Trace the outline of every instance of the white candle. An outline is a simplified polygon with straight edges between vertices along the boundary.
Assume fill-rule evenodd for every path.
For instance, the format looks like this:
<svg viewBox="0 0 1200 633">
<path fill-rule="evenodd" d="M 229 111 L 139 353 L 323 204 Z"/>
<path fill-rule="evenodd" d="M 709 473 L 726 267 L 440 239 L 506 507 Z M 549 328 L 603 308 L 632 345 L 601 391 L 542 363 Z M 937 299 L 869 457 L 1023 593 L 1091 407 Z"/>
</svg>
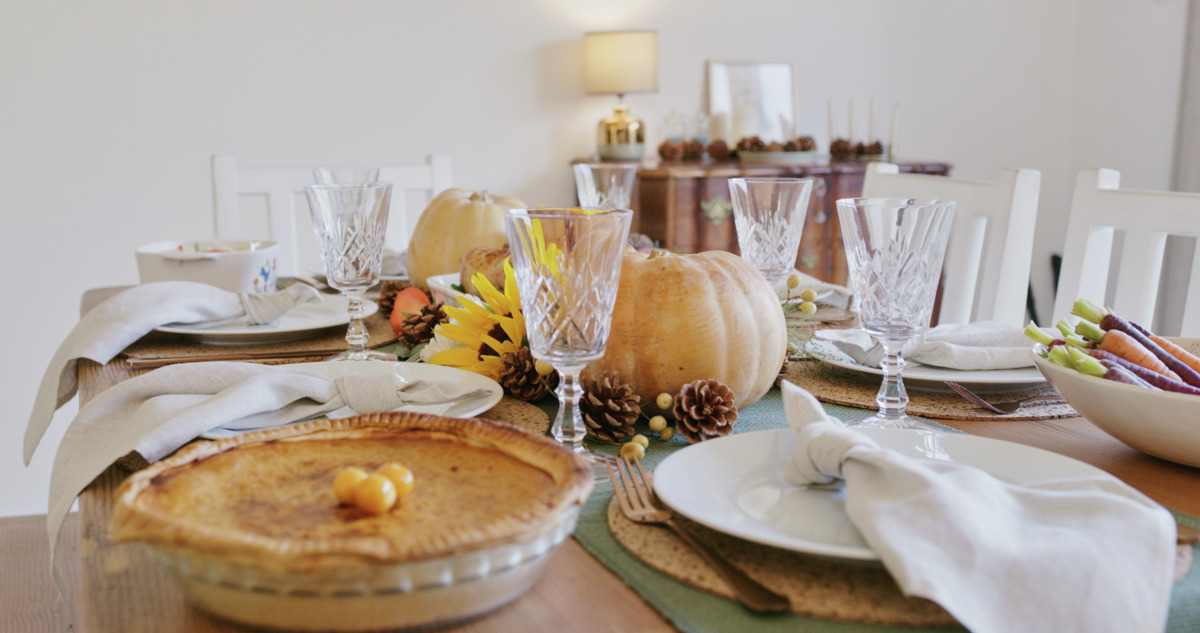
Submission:
<svg viewBox="0 0 1200 633">
<path fill-rule="evenodd" d="M 866 141 L 869 144 L 876 140 L 874 124 L 875 124 L 876 112 L 876 103 L 874 97 L 871 97 L 869 101 L 868 130 Z"/>
<path fill-rule="evenodd" d="M 854 135 L 853 130 L 854 114 L 853 101 L 851 98 L 848 102 L 848 133 L 847 140 L 853 142 Z"/>
<path fill-rule="evenodd" d="M 889 156 L 895 156 L 896 139 L 900 117 L 900 104 L 897 102 L 894 106 L 892 115 L 891 128 L 889 134 L 888 152 Z"/>
<path fill-rule="evenodd" d="M 832 97 L 827 102 L 828 130 L 829 136 L 829 140 L 831 143 L 835 139 L 834 132 L 834 111 Z"/>
</svg>

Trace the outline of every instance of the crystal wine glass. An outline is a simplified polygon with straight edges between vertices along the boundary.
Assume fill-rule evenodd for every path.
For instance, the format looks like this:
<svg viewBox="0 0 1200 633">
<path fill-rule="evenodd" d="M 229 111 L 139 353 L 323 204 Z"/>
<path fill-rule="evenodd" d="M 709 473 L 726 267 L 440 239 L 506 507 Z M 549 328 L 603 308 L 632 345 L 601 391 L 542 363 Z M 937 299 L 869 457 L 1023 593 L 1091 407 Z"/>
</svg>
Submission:
<svg viewBox="0 0 1200 633">
<path fill-rule="evenodd" d="M 885 354 L 881 366 L 884 376 L 877 398 L 879 409 L 877 415 L 850 423 L 871 427 L 894 428 L 928 427 L 923 423 L 907 416 L 904 409 L 909 401 L 902 380 L 903 360 L 901 351 L 905 343 L 928 329 L 956 203 L 952 200 L 905 198 L 854 198 L 837 200 L 837 206 L 850 277 L 861 327 L 883 346 Z"/>
<path fill-rule="evenodd" d="M 631 163 L 576 163 L 574 169 L 577 194 L 581 206 L 591 208 L 614 209 L 630 209 L 631 197 L 638 165 Z"/>
<path fill-rule="evenodd" d="M 376 167 L 339 166 L 341 167 L 318 167 L 313 169 L 314 181 L 318 184 L 347 184 L 374 183 L 378 182 L 380 169 Z"/>
<path fill-rule="evenodd" d="M 731 178 L 729 185 L 740 254 L 764 275 L 773 286 L 789 277 L 794 269 L 813 184 L 813 179 L 783 178 Z"/>
<path fill-rule="evenodd" d="M 560 405 L 552 427 L 553 438 L 590 461 L 598 481 L 607 481 L 607 470 L 596 454 L 586 449 L 583 442 L 587 431 L 578 405 L 583 393 L 578 381 L 579 375 L 586 365 L 604 356 L 618 285 L 621 263 L 632 215 L 631 210 L 571 209 L 511 209 L 504 214 L 512 260 L 532 355 L 550 364 L 558 371 L 560 379 L 556 392 Z"/>
<path fill-rule="evenodd" d="M 367 290 L 379 281 L 382 263 L 383 242 L 385 238 L 391 194 L 391 183 L 356 183 L 352 184 L 321 184 L 304 187 L 328 284 L 347 297 L 350 322 L 346 338 L 349 350 L 327 360 L 397 360 L 394 355 L 372 351 L 367 348 L 368 332 L 362 320 L 365 315 L 363 296 Z"/>
</svg>

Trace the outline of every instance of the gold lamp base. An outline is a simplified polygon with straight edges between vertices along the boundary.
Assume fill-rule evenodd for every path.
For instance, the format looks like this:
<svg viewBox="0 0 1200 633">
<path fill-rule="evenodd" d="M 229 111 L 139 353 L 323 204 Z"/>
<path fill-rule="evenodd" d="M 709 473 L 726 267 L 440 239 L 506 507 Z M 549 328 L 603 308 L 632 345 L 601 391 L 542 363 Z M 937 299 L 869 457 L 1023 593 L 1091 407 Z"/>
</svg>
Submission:
<svg viewBox="0 0 1200 633">
<path fill-rule="evenodd" d="M 628 107 L 619 103 L 615 108 L 613 114 L 601 120 L 597 128 L 597 150 L 601 159 L 619 161 L 639 161 L 644 153 L 644 126 L 641 120 L 629 114 Z"/>
</svg>

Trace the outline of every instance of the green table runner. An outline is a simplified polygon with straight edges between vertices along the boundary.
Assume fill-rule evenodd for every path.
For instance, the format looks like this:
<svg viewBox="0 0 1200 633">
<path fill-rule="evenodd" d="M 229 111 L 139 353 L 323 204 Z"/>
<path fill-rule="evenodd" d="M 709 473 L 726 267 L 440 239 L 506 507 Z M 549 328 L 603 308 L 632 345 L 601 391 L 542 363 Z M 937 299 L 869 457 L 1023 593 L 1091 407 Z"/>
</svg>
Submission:
<svg viewBox="0 0 1200 633">
<path fill-rule="evenodd" d="M 611 487 L 607 484 L 598 486 L 581 512 L 575 536 L 579 543 L 680 630 L 690 633 L 713 633 L 731 631 L 757 633 L 821 631 L 836 633 L 859 631 L 875 633 L 962 630 L 958 628 L 925 628 L 873 625 L 822 620 L 790 614 L 762 615 L 748 611 L 736 602 L 692 587 L 657 571 L 630 554 L 615 540 L 608 526 L 606 512 L 612 494 Z M 1168 631 L 1182 633 L 1200 632 L 1200 557 L 1173 591 Z M 740 413 L 734 432 L 746 432 L 786 427 L 781 396 L 778 389 L 773 389 L 758 402 Z M 653 438 L 644 460 L 646 466 L 653 467 L 673 452 L 687 446 L 686 440 L 677 436 L 674 441 L 664 443 Z M 865 415 L 863 409 L 826 404 L 825 408 L 830 415 L 841 420 L 857 419 Z M 1200 529 L 1200 519 L 1176 513 L 1181 523 Z M 618 446 L 589 442 L 590 448 L 616 454 Z M 554 400 L 544 400 L 541 405 L 553 419 L 558 406 Z M 639 432 L 652 436 L 641 422 Z M 962 432 L 942 426 L 948 432 Z M 1067 608 L 1086 608 L 1085 604 Z"/>
</svg>

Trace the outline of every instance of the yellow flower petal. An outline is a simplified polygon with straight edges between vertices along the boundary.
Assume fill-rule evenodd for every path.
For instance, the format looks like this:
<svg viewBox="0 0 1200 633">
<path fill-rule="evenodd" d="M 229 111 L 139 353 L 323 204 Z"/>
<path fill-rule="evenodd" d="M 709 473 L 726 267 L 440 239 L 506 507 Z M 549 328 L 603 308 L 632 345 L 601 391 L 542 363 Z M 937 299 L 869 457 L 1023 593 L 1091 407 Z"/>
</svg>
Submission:
<svg viewBox="0 0 1200 633">
<path fill-rule="evenodd" d="M 519 344 L 522 340 L 525 332 L 523 320 L 518 312 L 516 317 L 497 317 L 497 321 L 503 330 L 508 336 L 509 340 Z"/>
<path fill-rule="evenodd" d="M 493 321 L 491 313 L 480 307 L 482 314 L 478 314 L 461 309 L 447 306 L 443 309 L 449 317 L 462 326 L 479 330 L 490 330 L 494 321 Z"/>
<path fill-rule="evenodd" d="M 481 335 L 483 334 L 479 329 L 466 327 L 460 324 L 450 323 L 445 323 L 438 326 L 436 332 L 452 340 L 462 344 L 472 349 L 478 349 L 481 343 Z"/>
<path fill-rule="evenodd" d="M 475 373 L 486 376 L 494 380 L 498 381 L 503 362 L 501 357 L 495 356 L 486 356 L 479 362 L 468 369 Z"/>
<path fill-rule="evenodd" d="M 512 266 L 509 258 L 506 258 L 503 264 L 505 279 L 505 295 L 514 314 L 519 313 L 521 305 L 519 290 L 515 277 L 515 272 Z"/>
<path fill-rule="evenodd" d="M 430 358 L 429 362 L 432 364 L 459 367 L 468 367 L 479 362 L 479 357 L 477 352 L 474 348 L 460 347 L 442 351 Z"/>
</svg>

